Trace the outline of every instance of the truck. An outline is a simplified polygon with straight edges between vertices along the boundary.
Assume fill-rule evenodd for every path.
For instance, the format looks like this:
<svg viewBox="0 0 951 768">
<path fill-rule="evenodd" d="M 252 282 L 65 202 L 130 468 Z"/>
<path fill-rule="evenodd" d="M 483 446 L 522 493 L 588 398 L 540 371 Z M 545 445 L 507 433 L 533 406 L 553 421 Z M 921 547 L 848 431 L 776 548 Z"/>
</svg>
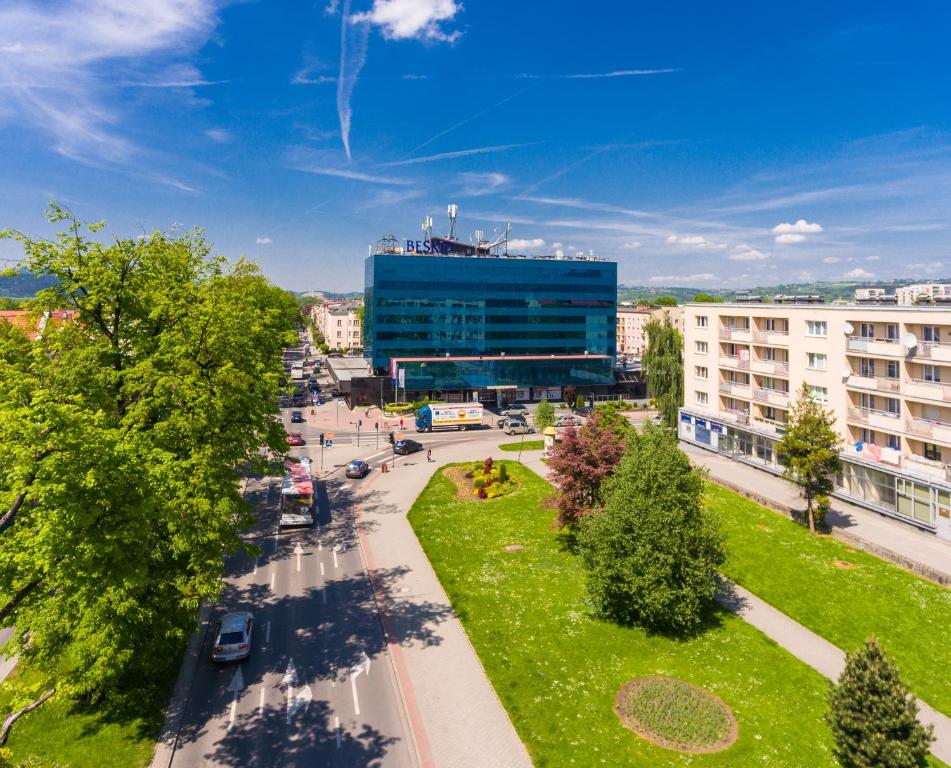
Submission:
<svg viewBox="0 0 951 768">
<path fill-rule="evenodd" d="M 279 515 L 279 528 L 312 526 L 314 522 L 314 504 L 315 500 L 313 479 L 310 458 L 302 457 L 295 462 L 290 460 L 285 463 L 285 473 L 283 479 Z"/>
<path fill-rule="evenodd" d="M 464 430 L 472 426 L 481 426 L 483 422 L 483 408 L 481 404 L 475 403 L 465 403 L 461 404 L 430 404 L 424 405 L 416 412 L 416 432 L 430 432 L 435 429 L 452 428 L 460 430 Z"/>
<path fill-rule="evenodd" d="M 302 363 L 296 363 L 292 365 L 291 372 L 291 376 L 292 380 L 302 380 L 304 377 L 304 371 Z"/>
</svg>

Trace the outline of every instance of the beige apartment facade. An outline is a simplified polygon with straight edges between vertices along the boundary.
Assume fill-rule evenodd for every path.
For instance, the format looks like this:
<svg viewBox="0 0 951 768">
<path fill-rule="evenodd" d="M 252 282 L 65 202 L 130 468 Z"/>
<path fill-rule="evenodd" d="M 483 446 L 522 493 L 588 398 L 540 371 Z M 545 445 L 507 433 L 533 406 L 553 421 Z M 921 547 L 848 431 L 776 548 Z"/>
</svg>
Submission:
<svg viewBox="0 0 951 768">
<path fill-rule="evenodd" d="M 843 444 L 843 470 L 837 481 L 837 495 L 951 539 L 951 310 L 927 307 L 735 304 L 687 304 L 684 316 L 685 403 L 679 421 L 679 438 L 774 472 L 781 472 L 775 453 L 792 405 L 804 382 L 814 397 L 833 413 Z"/>
<path fill-rule="evenodd" d="M 683 306 L 668 307 L 618 306 L 617 311 L 616 336 L 617 340 L 617 353 L 641 357 L 646 350 L 647 340 L 645 329 L 648 322 L 653 319 L 663 322 L 665 318 L 671 325 L 682 333 L 684 310 Z"/>
<path fill-rule="evenodd" d="M 324 337 L 331 349 L 352 350 L 362 350 L 362 329 L 361 314 L 362 302 L 352 301 L 344 302 L 326 302 L 315 305 L 312 309 L 312 315 L 316 328 Z"/>
</svg>

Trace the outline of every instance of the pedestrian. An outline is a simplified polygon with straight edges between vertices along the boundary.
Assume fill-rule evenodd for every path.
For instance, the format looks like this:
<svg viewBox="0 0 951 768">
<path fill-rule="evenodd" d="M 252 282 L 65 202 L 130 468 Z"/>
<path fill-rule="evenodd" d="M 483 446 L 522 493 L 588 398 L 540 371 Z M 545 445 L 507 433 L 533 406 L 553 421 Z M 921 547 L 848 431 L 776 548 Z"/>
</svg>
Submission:
<svg viewBox="0 0 951 768">
<path fill-rule="evenodd" d="M 428 448 L 427 453 L 427 461 L 428 463 L 433 461 L 431 457 L 432 455 L 432 450 Z"/>
<path fill-rule="evenodd" d="M 403 418 L 400 418 L 399 423 L 400 429 L 402 430 L 404 426 L 404 422 Z"/>
</svg>

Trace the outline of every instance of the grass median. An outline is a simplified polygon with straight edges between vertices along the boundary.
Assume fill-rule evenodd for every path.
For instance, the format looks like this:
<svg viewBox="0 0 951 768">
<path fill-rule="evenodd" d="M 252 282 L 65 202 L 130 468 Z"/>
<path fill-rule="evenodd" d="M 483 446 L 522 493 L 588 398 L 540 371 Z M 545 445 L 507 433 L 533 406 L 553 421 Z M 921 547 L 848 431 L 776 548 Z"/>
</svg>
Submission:
<svg viewBox="0 0 951 768">
<path fill-rule="evenodd" d="M 525 451 L 544 450 L 544 440 L 526 440 L 523 442 L 516 442 L 500 444 L 498 448 L 503 451 L 514 452 L 521 450 Z"/>
<path fill-rule="evenodd" d="M 948 682 L 951 665 L 951 590 L 918 577 L 876 557 L 853 549 L 829 536 L 812 536 L 805 528 L 719 485 L 709 484 L 706 501 L 719 512 L 727 541 L 728 560 L 722 572 L 761 598 L 842 649 L 850 651 L 860 647 L 867 636 L 876 635 L 898 667 L 912 691 L 944 714 L 951 715 L 951 687 Z"/>
<path fill-rule="evenodd" d="M 581 561 L 567 546 L 564 535 L 551 531 L 552 512 L 540 506 L 552 489 L 547 482 L 518 464 L 507 461 L 509 472 L 521 483 L 518 491 L 487 503 L 456 499 L 454 484 L 437 472 L 413 506 L 409 518 L 496 690 L 537 766 L 780 766 L 818 768 L 835 766 L 831 753 L 831 735 L 822 718 L 826 708 L 827 685 L 822 677 L 732 614 L 720 611 L 703 634 L 688 640 L 675 640 L 593 619 L 587 600 Z M 739 723 L 739 739 L 729 750 L 711 754 L 684 754 L 657 747 L 624 728 L 612 710 L 618 690 L 630 679 L 655 675 L 675 677 L 711 690 L 731 708 Z M 505 546 L 517 544 L 525 550 L 507 553 Z"/>
</svg>

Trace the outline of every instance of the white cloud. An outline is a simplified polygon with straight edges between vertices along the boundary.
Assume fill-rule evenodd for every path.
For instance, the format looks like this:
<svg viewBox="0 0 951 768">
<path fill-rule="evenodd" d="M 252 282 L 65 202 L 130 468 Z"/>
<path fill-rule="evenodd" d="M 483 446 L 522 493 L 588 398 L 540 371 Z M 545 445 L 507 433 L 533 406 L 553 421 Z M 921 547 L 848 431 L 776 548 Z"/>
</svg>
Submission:
<svg viewBox="0 0 951 768">
<path fill-rule="evenodd" d="M 339 0 L 330 0 L 324 10 L 327 15 L 336 15 L 339 9 Z"/>
<path fill-rule="evenodd" d="M 431 76 L 423 74 L 415 74 L 409 73 L 401 76 L 401 79 L 406 80 L 414 81 L 421 80 L 426 80 L 431 79 Z"/>
<path fill-rule="evenodd" d="M 679 68 L 657 68 L 655 69 L 643 69 L 617 70 L 599 73 L 583 73 L 546 75 L 529 73 L 521 73 L 515 76 L 519 79 L 537 80 L 546 79 L 593 79 L 626 77 L 645 76 L 661 74 L 674 73 L 681 71 Z"/>
<path fill-rule="evenodd" d="M 661 275 L 648 278 L 648 283 L 659 284 L 682 284 L 694 282 L 714 282 L 718 280 L 716 275 L 709 273 L 699 273 L 688 275 Z"/>
<path fill-rule="evenodd" d="M 728 258 L 735 261 L 756 261 L 768 259 L 768 254 L 762 252 L 746 244 L 742 244 L 735 247 L 734 252 Z"/>
<path fill-rule="evenodd" d="M 863 269 L 858 267 L 851 270 L 844 275 L 845 278 L 860 279 L 870 278 L 874 277 L 874 274 Z"/>
<path fill-rule="evenodd" d="M 497 153 L 527 146 L 531 146 L 539 142 L 529 142 L 531 143 L 495 145 L 441 153 L 379 164 L 382 167 L 395 167 L 440 161 L 476 155 Z"/>
<path fill-rule="evenodd" d="M 291 79 L 291 84 L 300 85 L 332 84 L 337 82 L 338 78 L 333 76 L 321 75 L 314 75 L 312 67 L 304 67 L 295 72 Z"/>
<path fill-rule="evenodd" d="M 497 172 L 479 173 L 460 173 L 456 178 L 457 183 L 461 185 L 461 194 L 469 196 L 481 196 L 493 193 L 505 188 L 509 184 L 510 180 L 506 174 Z"/>
<path fill-rule="evenodd" d="M 934 261 L 911 263 L 907 265 L 907 269 L 914 272 L 918 272 L 930 274 L 936 273 L 944 268 L 944 262 L 935 259 Z"/>
<path fill-rule="evenodd" d="M 633 250 L 641 247 L 641 242 L 637 241 L 631 241 L 623 243 L 622 248 L 626 250 Z"/>
<path fill-rule="evenodd" d="M 556 249 L 560 249 L 563 247 L 563 243 L 559 242 L 553 242 L 552 247 Z"/>
<path fill-rule="evenodd" d="M 366 22 L 381 27 L 385 37 L 392 39 L 403 39 L 418 38 L 451 42 L 458 38 L 459 32 L 446 33 L 440 26 L 443 22 L 451 21 L 463 6 L 453 0 L 374 0 L 373 5 L 369 11 L 352 15 L 351 22 L 355 24 Z"/>
<path fill-rule="evenodd" d="M 808 234 L 819 233 L 823 231 L 823 227 L 817 223 L 810 223 L 803 219 L 800 219 L 794 223 L 783 222 L 773 227 L 772 233 L 777 235 L 786 234 Z"/>
<path fill-rule="evenodd" d="M 274 241 L 269 237 L 257 237 L 256 240 L 256 245 L 270 245 Z"/>
<path fill-rule="evenodd" d="M 806 240 L 806 236 L 802 234 L 779 234 L 774 239 L 775 244 L 793 244 L 803 242 Z"/>
<path fill-rule="evenodd" d="M 222 129 L 210 129 L 205 131 L 205 135 L 217 143 L 227 143 L 231 141 L 232 137 L 229 131 Z"/>
<path fill-rule="evenodd" d="M 872 262 L 881 260 L 880 259 L 880 257 L 876 255 L 871 255 L 866 258 L 866 260 Z"/>
<path fill-rule="evenodd" d="M 291 165 L 297 170 L 313 174 L 365 182 L 399 186 L 404 186 L 412 184 L 410 180 L 399 178 L 387 177 L 368 174 L 345 168 L 325 167 L 301 163 Z"/>
<path fill-rule="evenodd" d="M 822 259 L 822 263 L 827 264 L 835 264 L 840 262 L 842 260 L 838 257 L 834 256 L 829 256 Z"/>
<path fill-rule="evenodd" d="M 547 242 L 541 238 L 535 238 L 533 239 L 513 239 L 508 242 L 509 249 L 522 250 L 538 249 L 544 247 Z"/>
<path fill-rule="evenodd" d="M 681 245 L 695 248 L 720 250 L 726 248 L 728 244 L 722 243 L 717 243 L 702 236 L 696 235 L 683 236 L 669 235 L 666 240 L 667 245 Z"/>
</svg>

